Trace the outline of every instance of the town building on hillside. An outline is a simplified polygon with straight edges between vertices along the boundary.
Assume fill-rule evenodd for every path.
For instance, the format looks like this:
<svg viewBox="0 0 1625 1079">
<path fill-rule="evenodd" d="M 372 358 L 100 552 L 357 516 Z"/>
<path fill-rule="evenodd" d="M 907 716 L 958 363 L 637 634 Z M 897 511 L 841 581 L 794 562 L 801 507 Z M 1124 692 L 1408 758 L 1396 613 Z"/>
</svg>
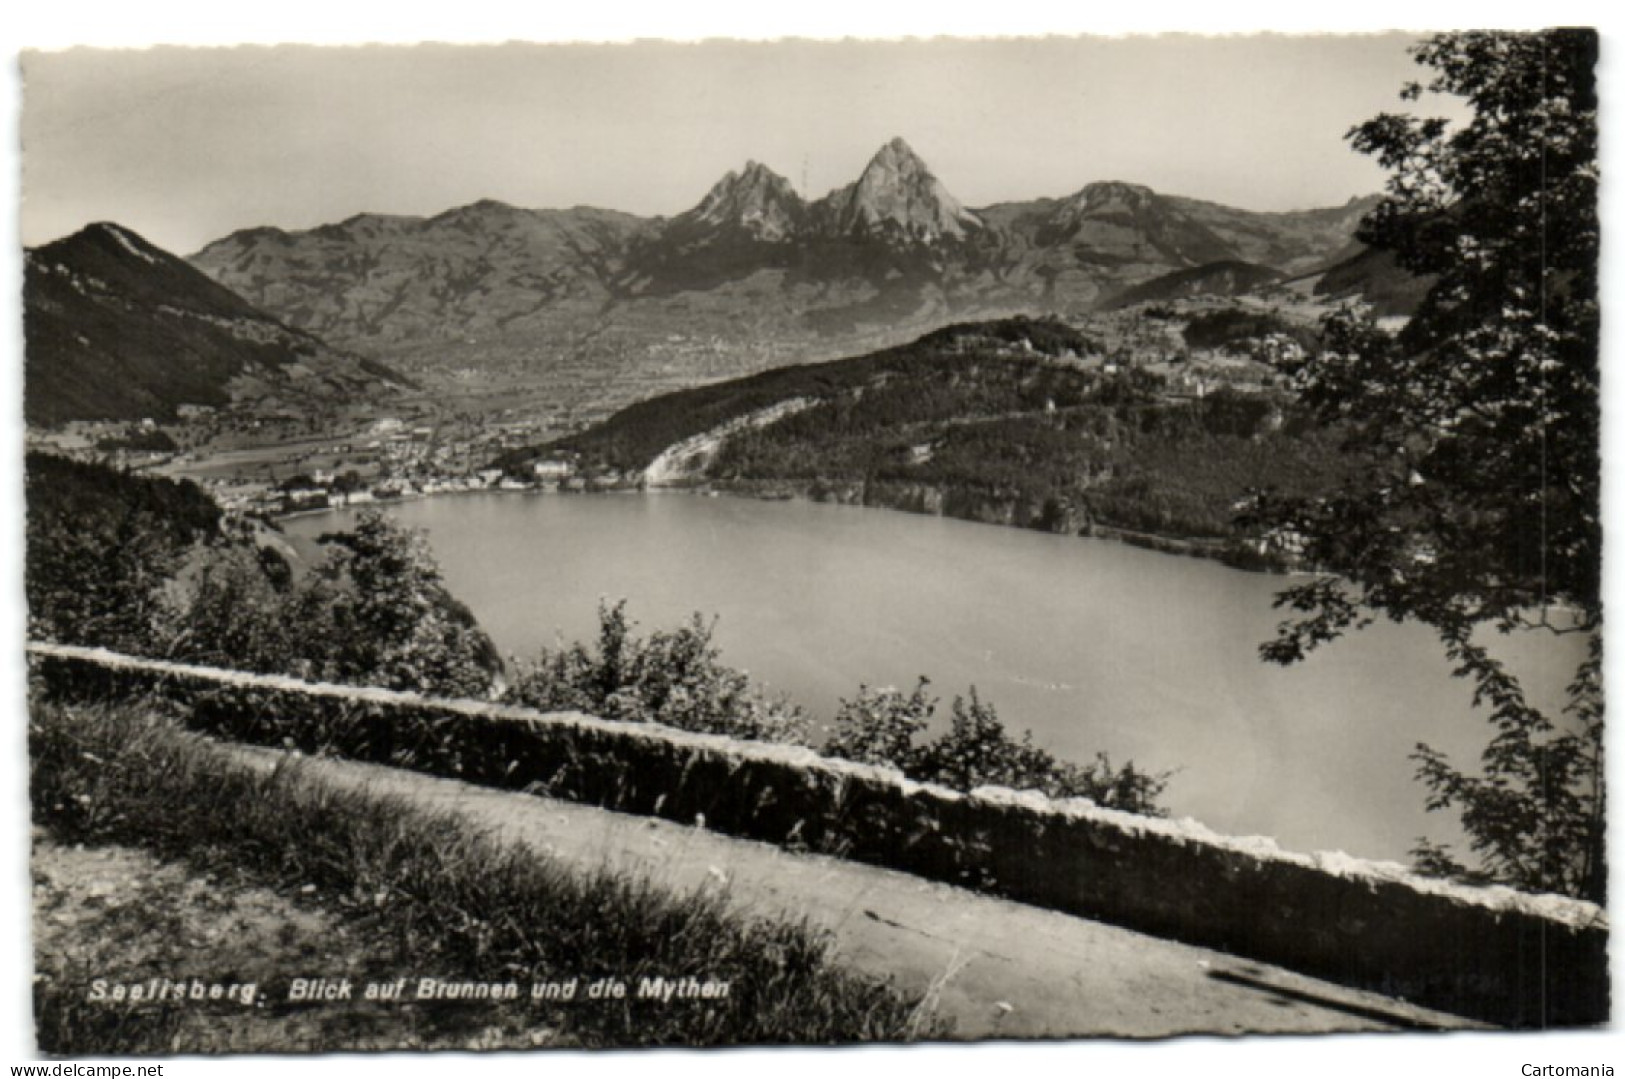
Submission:
<svg viewBox="0 0 1625 1079">
<path fill-rule="evenodd" d="M 534 463 L 532 467 L 533 475 L 537 480 L 556 481 L 569 477 L 574 473 L 574 465 L 568 461 L 553 459 L 544 459 Z"/>
</svg>

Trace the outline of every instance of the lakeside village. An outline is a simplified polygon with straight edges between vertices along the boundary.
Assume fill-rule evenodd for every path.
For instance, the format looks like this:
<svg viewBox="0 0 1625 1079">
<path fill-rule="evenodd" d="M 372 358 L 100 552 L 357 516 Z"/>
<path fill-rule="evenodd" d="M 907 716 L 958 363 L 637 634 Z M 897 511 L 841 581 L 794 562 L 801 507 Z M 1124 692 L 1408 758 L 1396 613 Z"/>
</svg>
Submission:
<svg viewBox="0 0 1625 1079">
<path fill-rule="evenodd" d="M 379 417 L 345 434 L 321 438 L 300 437 L 292 423 L 275 417 L 241 421 L 246 429 L 261 436 L 261 445 L 238 449 L 220 445 L 215 437 L 200 439 L 208 448 L 183 449 L 175 429 L 221 422 L 221 415 L 203 406 L 181 405 L 179 424 L 161 426 L 150 418 L 135 422 L 79 421 L 54 431 L 29 431 L 28 446 L 77 459 L 101 461 L 122 469 L 191 478 L 228 513 L 272 517 L 339 507 L 468 491 L 575 491 L 635 485 L 640 477 L 600 471 L 582 475 L 572 454 L 536 460 L 520 475 L 489 465 L 503 451 L 537 444 L 542 425 L 532 422 L 493 424 L 395 416 Z"/>
</svg>

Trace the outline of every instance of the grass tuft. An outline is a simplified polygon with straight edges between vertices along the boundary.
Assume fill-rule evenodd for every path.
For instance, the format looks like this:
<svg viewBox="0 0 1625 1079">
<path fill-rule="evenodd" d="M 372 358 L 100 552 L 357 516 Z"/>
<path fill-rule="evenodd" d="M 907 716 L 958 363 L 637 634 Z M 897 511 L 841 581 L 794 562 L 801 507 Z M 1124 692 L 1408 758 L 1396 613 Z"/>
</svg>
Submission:
<svg viewBox="0 0 1625 1079">
<path fill-rule="evenodd" d="M 674 893 L 621 870 L 576 871 L 516 845 L 502 843 L 450 813 L 427 811 L 404 800 L 335 789 L 313 780 L 297 762 L 257 771 L 217 745 L 138 707 L 34 705 L 30 727 L 34 822 L 64 843 L 128 844 L 206 872 L 250 880 L 365 923 L 386 952 L 413 957 L 417 969 L 440 977 L 487 982 L 618 976 L 635 991 L 641 977 L 693 977 L 730 983 L 726 1000 L 627 1001 L 559 1006 L 520 1000 L 526 1019 L 557 1031 L 556 1043 L 583 1047 L 754 1044 L 822 1044 L 929 1037 L 939 1029 L 919 1022 L 918 1005 L 891 986 L 844 971 L 834 964 L 831 935 L 804 922 L 741 918 L 715 892 Z M 57 1052 L 143 1052 L 166 1039 L 168 1030 L 102 1028 L 48 990 L 36 1004 L 41 1045 Z"/>
</svg>

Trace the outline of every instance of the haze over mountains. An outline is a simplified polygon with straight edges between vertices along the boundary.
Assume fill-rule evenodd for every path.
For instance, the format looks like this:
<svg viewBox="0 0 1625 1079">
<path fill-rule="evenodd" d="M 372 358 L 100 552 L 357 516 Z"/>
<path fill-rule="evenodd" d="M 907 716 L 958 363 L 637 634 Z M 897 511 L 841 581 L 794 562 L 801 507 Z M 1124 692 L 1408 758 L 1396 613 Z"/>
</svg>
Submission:
<svg viewBox="0 0 1625 1079">
<path fill-rule="evenodd" d="M 249 228 L 210 244 L 190 258 L 200 270 L 278 318 L 343 346 L 394 359 L 412 353 L 419 370 L 434 366 L 588 367 L 612 381 L 666 365 L 678 381 L 712 378 L 904 340 L 951 320 L 1022 312 L 1080 314 L 1159 277 L 1224 263 L 1224 273 L 1193 275 L 1217 290 L 1247 288 L 1268 280 L 1314 273 L 1360 253 L 1352 233 L 1376 195 L 1331 208 L 1280 213 L 1250 212 L 1116 182 L 1093 183 L 1066 197 L 966 208 L 900 138 L 881 147 L 855 182 L 809 202 L 783 177 L 755 161 L 723 177 L 691 210 L 670 218 L 645 218 L 603 209 L 528 210 L 485 200 L 428 218 L 365 214 L 302 232 Z"/>
<path fill-rule="evenodd" d="M 25 267 L 25 416 L 30 424 L 51 424 L 74 419 L 173 419 L 182 404 L 219 408 L 248 399 L 263 407 L 307 409 L 316 404 L 349 402 L 405 386 L 404 378 L 370 358 L 335 349 L 305 331 L 289 327 L 208 278 L 181 259 L 158 248 L 121 225 L 99 223 L 27 253 Z"/>
</svg>

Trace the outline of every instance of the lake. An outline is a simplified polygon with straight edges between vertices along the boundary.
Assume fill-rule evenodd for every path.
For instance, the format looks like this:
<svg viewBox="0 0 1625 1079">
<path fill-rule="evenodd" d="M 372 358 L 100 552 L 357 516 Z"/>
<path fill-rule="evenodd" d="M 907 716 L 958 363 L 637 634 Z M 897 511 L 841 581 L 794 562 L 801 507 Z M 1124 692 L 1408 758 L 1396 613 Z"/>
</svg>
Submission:
<svg viewBox="0 0 1625 1079">
<path fill-rule="evenodd" d="M 1098 750 L 1153 770 L 1176 770 L 1162 801 L 1172 811 L 1226 833 L 1273 836 L 1287 849 L 1340 851 L 1402 861 L 1418 836 L 1459 841 L 1453 815 L 1428 814 L 1408 754 L 1423 740 L 1475 769 L 1490 728 L 1472 708 L 1468 683 L 1452 678 L 1436 640 L 1422 628 L 1383 623 L 1333 644 L 1291 669 L 1261 663 L 1256 652 L 1281 618 L 1269 601 L 1288 579 L 1118 544 L 889 511 L 799 502 L 766 502 L 675 493 L 530 496 L 492 493 L 449 496 L 391 505 L 393 518 L 426 532 L 451 591 L 468 604 L 504 652 L 528 658 L 542 647 L 596 636 L 598 601 L 628 598 L 628 613 L 644 630 L 672 627 L 696 611 L 719 618 L 716 639 L 725 661 L 795 700 L 823 723 L 862 684 L 910 689 L 919 675 L 930 677 L 944 720 L 952 697 L 974 685 L 1012 734 L 1031 728 L 1038 743 L 1060 758 L 1088 762 Z M 1541 701 L 1555 700 L 1580 657 L 1581 641 L 1523 635 L 1497 640 L 1497 651 Z M 288 533 L 309 538 L 349 522 L 352 510 L 286 521 Z"/>
</svg>

